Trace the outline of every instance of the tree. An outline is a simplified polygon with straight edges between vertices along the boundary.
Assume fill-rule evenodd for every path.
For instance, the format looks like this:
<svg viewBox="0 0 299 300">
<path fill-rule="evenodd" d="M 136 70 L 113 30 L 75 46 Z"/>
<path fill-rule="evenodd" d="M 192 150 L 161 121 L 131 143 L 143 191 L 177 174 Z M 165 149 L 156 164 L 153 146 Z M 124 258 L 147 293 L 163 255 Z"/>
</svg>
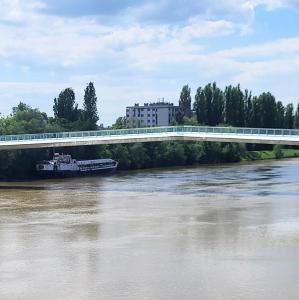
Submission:
<svg viewBox="0 0 299 300">
<path fill-rule="evenodd" d="M 184 117 L 191 117 L 191 90 L 188 85 L 184 85 L 186 86 L 183 86 L 180 96 L 179 103 L 179 111 L 177 119 L 180 123 Z"/>
<path fill-rule="evenodd" d="M 62 119 L 64 119 L 70 122 L 75 120 L 78 119 L 78 111 L 77 104 L 75 104 L 75 95 L 74 91 L 70 88 L 66 88 L 66 89 L 62 91 L 59 95 L 58 100 L 56 97 L 54 100 L 54 104 L 53 109 L 55 118 Z"/>
<path fill-rule="evenodd" d="M 209 83 L 204 87 L 203 91 L 205 99 L 206 107 L 206 117 L 205 124 L 208 125 L 212 125 L 212 121 L 213 117 L 212 115 L 213 111 L 212 104 L 213 93 L 212 89 L 212 85 Z"/>
<path fill-rule="evenodd" d="M 123 129 L 127 128 L 127 121 L 126 117 L 119 117 L 112 126 L 112 129 Z"/>
<path fill-rule="evenodd" d="M 276 113 L 276 102 L 275 98 L 272 94 L 268 92 L 269 93 L 262 93 L 259 97 L 255 97 L 253 101 L 253 118 L 254 122 L 253 126 L 255 127 L 268 128 L 275 128 L 275 123 L 276 123 L 275 119 Z"/>
<path fill-rule="evenodd" d="M 90 130 L 98 128 L 96 124 L 99 119 L 97 107 L 97 101 L 96 92 L 94 86 L 92 82 L 90 82 L 86 88 L 85 90 L 83 108 L 84 106 L 84 114 L 85 120 L 89 122 L 90 124 Z"/>
<path fill-rule="evenodd" d="M 212 86 L 212 114 L 210 120 L 211 125 L 214 126 L 219 124 L 223 122 L 223 117 L 224 101 L 223 92 L 217 86 L 215 81 Z"/>
<path fill-rule="evenodd" d="M 282 158 L 283 157 L 282 146 L 280 145 L 275 145 L 273 149 L 274 154 L 276 159 Z"/>
<path fill-rule="evenodd" d="M 12 108 L 12 111 L 14 116 L 19 112 L 29 111 L 31 108 L 31 107 L 23 102 L 20 101 L 18 105 L 17 106 Z"/>
<path fill-rule="evenodd" d="M 242 127 L 245 125 L 245 106 L 244 97 L 243 93 L 240 88 L 240 85 L 239 85 L 235 87 L 231 86 L 226 87 L 225 92 L 225 117 L 226 123 L 233 126 Z M 249 104 L 248 102 L 247 105 Z"/>
<path fill-rule="evenodd" d="M 244 125 L 247 127 L 252 127 L 253 125 L 253 113 L 252 100 L 252 96 L 251 92 L 249 92 L 246 88 L 244 96 L 244 109 L 245 121 Z"/>
<path fill-rule="evenodd" d="M 293 105 L 294 104 L 289 104 L 286 106 L 285 113 L 285 128 L 292 129 L 293 129 L 294 124 Z"/>
<path fill-rule="evenodd" d="M 294 119 L 294 128 L 299 129 L 299 105 L 298 103 L 297 108 Z"/>
<path fill-rule="evenodd" d="M 111 145 L 111 152 L 114 159 L 118 161 L 118 168 L 121 169 L 130 169 L 131 164 L 130 155 L 128 149 L 129 148 L 125 145 L 119 144 L 115 145 Z"/>
<path fill-rule="evenodd" d="M 6 118 L 5 126 L 5 130 L 6 134 L 34 133 L 45 132 L 48 121 L 47 115 L 45 113 L 41 112 L 37 109 L 33 109 L 28 105 L 22 102 L 20 102 L 17 106 L 13 108 L 13 112 L 11 118 Z"/>
<path fill-rule="evenodd" d="M 178 165 L 184 165 L 186 162 L 187 157 L 186 157 L 183 144 L 179 142 L 168 142 L 170 143 L 166 143 L 166 146 L 165 157 L 167 165 L 171 166 Z"/>
<path fill-rule="evenodd" d="M 243 144 L 231 143 L 227 143 L 229 144 L 224 144 L 224 146 L 222 149 L 222 155 L 225 162 L 237 162 L 241 160 L 241 156 L 244 154 L 245 150 L 245 146 Z"/>
<path fill-rule="evenodd" d="M 223 122 L 223 110 L 224 104 L 223 93 L 217 86 L 215 82 L 213 84 L 209 83 L 202 89 L 200 86 L 197 90 L 195 97 L 194 109 L 195 109 L 198 122 L 202 124 L 214 126 L 219 124 Z"/>
<path fill-rule="evenodd" d="M 199 87 L 195 95 L 194 109 L 196 113 L 197 120 L 199 124 L 206 124 L 206 118 L 207 120 L 206 114 L 207 116 L 206 109 L 206 102 L 204 93 L 201 87 Z"/>
<path fill-rule="evenodd" d="M 128 147 L 131 159 L 131 168 L 135 169 L 139 169 L 145 167 L 148 163 L 150 159 L 149 158 L 147 154 L 145 146 L 141 143 L 134 143 Z"/>
<path fill-rule="evenodd" d="M 184 117 L 182 123 L 185 125 L 193 126 L 197 126 L 198 125 L 197 120 L 195 117 L 191 117 L 187 118 L 189 117 Z"/>
<path fill-rule="evenodd" d="M 276 126 L 274 127 L 279 128 L 284 128 L 285 122 L 285 109 L 281 101 L 278 101 L 276 105 L 276 121 L 275 119 Z"/>
<path fill-rule="evenodd" d="M 186 163 L 191 165 L 194 164 L 198 163 L 204 156 L 205 155 L 203 147 L 203 144 L 200 142 L 196 142 L 190 141 L 184 143 L 184 152 L 186 156 Z"/>
</svg>

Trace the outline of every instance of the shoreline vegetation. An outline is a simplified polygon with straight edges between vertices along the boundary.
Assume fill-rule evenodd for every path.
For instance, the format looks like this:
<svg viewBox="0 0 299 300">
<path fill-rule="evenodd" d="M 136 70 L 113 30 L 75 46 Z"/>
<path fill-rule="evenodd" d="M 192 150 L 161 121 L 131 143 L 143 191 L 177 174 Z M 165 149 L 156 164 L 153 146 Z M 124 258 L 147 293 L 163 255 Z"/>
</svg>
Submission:
<svg viewBox="0 0 299 300">
<path fill-rule="evenodd" d="M 165 168 L 166 169 L 170 167 L 196 167 L 208 165 L 212 165 L 217 166 L 217 164 L 229 164 L 246 163 L 263 161 L 267 160 L 281 160 L 286 159 L 299 158 L 299 149 L 281 149 L 281 155 L 277 158 L 277 153 L 273 150 L 247 151 L 241 155 L 240 160 L 232 162 L 223 161 L 221 162 L 211 162 L 192 164 L 186 164 L 180 165 L 147 167 L 136 169 L 126 169 L 122 168 L 121 171 L 126 171 L 126 172 L 142 170 L 161 169 Z M 33 173 L 30 177 L 22 178 L 18 178 L 0 177 L 0 183 L 10 182 L 11 183 L 23 182 L 29 180 L 36 180 L 40 177 L 36 177 Z M 11 186 L 13 185 L 4 186 L 0 185 L 0 190 L 3 189 L 11 190 L 12 189 L 43 189 L 38 187 L 24 186 Z"/>
<path fill-rule="evenodd" d="M 279 156 L 275 150 L 270 151 L 270 150 L 250 151 L 246 152 L 241 158 L 242 161 L 256 161 L 271 160 L 275 159 L 294 158 L 299 158 L 299 149 L 281 149 L 281 153 Z"/>
<path fill-rule="evenodd" d="M 177 166 L 185 166 L 205 164 L 230 163 L 243 161 L 260 160 L 299 156 L 299 148 L 294 146 L 241 144 L 210 142 L 190 142 L 158 142 L 127 144 L 72 147 L 55 149 L 56 152 L 67 153 L 79 160 L 101 158 L 111 158 L 118 161 L 120 170 L 131 170 Z M 284 128 L 288 129 L 299 128 L 299 104 L 295 112 L 293 104 L 283 105 L 281 101 L 277 101 L 271 93 L 263 93 L 259 96 L 253 96 L 248 90 L 242 91 L 239 85 L 235 86 L 229 86 L 222 90 L 213 82 L 197 89 L 192 105 L 191 89 L 186 84 L 182 89 L 179 99 L 179 111 L 175 118 L 171 120 L 171 125 L 218 126 L 273 128 Z M 98 108 L 98 101 L 93 83 L 91 81 L 85 89 L 83 107 L 79 108 L 75 100 L 75 94 L 72 88 L 65 88 L 53 102 L 53 118 L 45 113 L 22 102 L 12 109 L 12 113 L 8 116 L 0 116 L 0 135 L 93 130 L 118 129 L 127 128 L 127 122 L 126 117 L 119 117 L 113 125 L 109 127 L 98 126 L 99 117 Z M 35 166 L 37 161 L 51 159 L 54 150 L 48 149 L 33 149 L 31 150 L 22 150 L 0 151 L 0 180 L 8 180 L 31 179 L 36 177 Z"/>
</svg>

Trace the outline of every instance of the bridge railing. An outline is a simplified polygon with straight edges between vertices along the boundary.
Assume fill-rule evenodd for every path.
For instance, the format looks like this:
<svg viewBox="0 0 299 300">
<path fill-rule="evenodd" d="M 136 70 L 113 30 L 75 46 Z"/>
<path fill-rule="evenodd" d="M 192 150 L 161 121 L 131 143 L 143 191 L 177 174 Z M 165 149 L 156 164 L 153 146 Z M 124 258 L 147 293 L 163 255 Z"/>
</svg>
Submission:
<svg viewBox="0 0 299 300">
<path fill-rule="evenodd" d="M 92 131 L 65 132 L 51 133 L 26 134 L 20 135 L 12 135 L 0 136 L 0 142 L 17 141 L 26 141 L 55 139 L 82 138 L 117 136 L 122 136 L 146 134 L 181 133 L 195 133 L 218 134 L 256 135 L 259 136 L 299 136 L 299 130 L 289 129 L 278 129 L 256 128 L 221 127 L 197 126 L 171 126 L 167 127 L 149 127 L 145 128 L 123 129 L 102 130 Z"/>
</svg>

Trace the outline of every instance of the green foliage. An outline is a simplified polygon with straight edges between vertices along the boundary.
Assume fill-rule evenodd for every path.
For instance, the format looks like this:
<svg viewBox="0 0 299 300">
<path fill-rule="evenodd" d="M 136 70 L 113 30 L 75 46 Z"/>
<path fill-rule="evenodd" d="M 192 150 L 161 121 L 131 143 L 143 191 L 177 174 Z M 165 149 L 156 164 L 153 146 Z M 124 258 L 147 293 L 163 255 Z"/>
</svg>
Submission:
<svg viewBox="0 0 299 300">
<path fill-rule="evenodd" d="M 240 85 L 239 85 L 235 87 L 231 86 L 226 87 L 225 92 L 225 119 L 226 123 L 232 126 L 237 127 L 243 127 L 245 124 L 245 100 L 244 95 L 240 88 Z M 250 103 L 248 99 L 246 99 L 247 101 L 247 107 L 249 107 Z"/>
<path fill-rule="evenodd" d="M 170 166 L 175 165 L 184 165 L 187 159 L 186 155 L 185 154 L 184 147 L 181 143 L 177 142 L 170 142 L 166 144 L 166 148 L 165 157 L 166 164 Z"/>
<path fill-rule="evenodd" d="M 293 113 L 294 107 L 293 109 L 293 104 L 289 104 L 286 106 L 285 113 L 285 128 L 292 129 L 293 129 L 294 123 L 294 117 Z"/>
<path fill-rule="evenodd" d="M 274 154 L 276 159 L 282 158 L 283 157 L 282 146 L 280 145 L 275 145 L 273 149 Z"/>
<path fill-rule="evenodd" d="M 205 155 L 203 158 L 202 162 L 207 163 L 219 163 L 223 162 L 222 149 L 221 143 L 215 142 L 204 142 L 203 145 L 203 147 Z"/>
<path fill-rule="evenodd" d="M 246 89 L 244 93 L 244 112 L 245 116 L 244 117 L 244 123 L 246 127 L 253 127 L 253 118 L 252 101 L 252 96 L 251 92 L 250 92 Z"/>
<path fill-rule="evenodd" d="M 2 118 L 0 115 L 0 135 L 4 135 L 5 133 L 6 124 L 5 126 L 6 121 L 5 123 L 5 118 Z"/>
<path fill-rule="evenodd" d="M 196 126 L 198 125 L 197 121 L 195 117 L 184 117 L 182 121 L 182 123 L 183 125 Z"/>
<path fill-rule="evenodd" d="M 140 143 L 136 143 L 130 145 L 128 150 L 130 155 L 131 167 L 133 169 L 138 169 L 148 166 L 149 158 L 147 154 L 146 148 L 147 147 Z"/>
<path fill-rule="evenodd" d="M 34 133 L 44 132 L 47 126 L 48 120 L 47 115 L 41 112 L 37 109 L 33 109 L 29 106 L 21 102 L 20 102 L 18 106 L 13 108 L 13 112 L 11 117 L 3 118 L 1 124 L 2 129 L 0 129 L 3 133 L 2 134 L 10 135 L 11 134 Z"/>
<path fill-rule="evenodd" d="M 278 101 L 276 105 L 276 128 L 284 128 L 285 116 L 285 109 L 281 101 Z"/>
<path fill-rule="evenodd" d="M 245 146 L 242 144 L 229 143 L 224 146 L 222 150 L 224 162 L 238 162 L 244 154 L 246 150 Z"/>
<path fill-rule="evenodd" d="M 264 151 L 266 150 L 258 151 L 249 151 L 245 152 L 242 156 L 242 159 L 249 160 L 265 160 L 279 158 L 286 157 L 284 158 L 289 158 L 298 157 L 299 155 L 299 149 L 283 149 L 279 146 L 276 150 L 279 153 L 275 154 L 275 147 L 274 147 L 273 151 Z M 278 149 L 281 148 L 281 151 Z"/>
<path fill-rule="evenodd" d="M 94 86 L 92 82 L 90 82 L 86 88 L 85 90 L 83 108 L 84 106 L 84 118 L 87 123 L 88 121 L 88 128 L 85 130 L 94 130 L 97 128 L 97 124 L 96 124 L 99 119 L 97 108 L 97 101 L 96 92 Z"/>
<path fill-rule="evenodd" d="M 2 151 L 0 153 L 0 179 L 23 178 L 27 178 L 32 176 L 35 171 L 35 167 L 36 161 L 45 159 L 49 156 L 46 150 L 41 150 L 24 150 Z"/>
<path fill-rule="evenodd" d="M 195 100 L 193 106 L 196 116 L 198 124 L 216 126 L 222 123 L 236 127 L 280 128 L 299 128 L 299 105 L 297 108 L 296 114 L 294 116 L 293 108 L 293 104 L 289 104 L 284 107 L 281 101 L 276 101 L 275 97 L 270 93 L 263 93 L 257 97 L 252 97 L 252 94 L 248 90 L 242 91 L 240 85 L 234 86 L 227 86 L 223 93 L 216 85 L 216 83 L 209 83 L 204 88 L 199 87 L 195 95 Z"/>
<path fill-rule="evenodd" d="M 254 126 L 256 127 L 267 128 L 275 128 L 276 126 L 275 122 L 276 110 L 276 101 L 274 96 L 270 93 L 262 93 L 259 97 L 255 97 L 253 101 Z"/>
<path fill-rule="evenodd" d="M 193 107 L 196 113 L 197 120 L 199 124 L 206 124 L 207 120 L 207 112 L 205 95 L 200 86 L 197 90 L 195 97 L 195 101 Z"/>
<path fill-rule="evenodd" d="M 298 103 L 297 108 L 294 118 L 294 128 L 299 129 L 299 105 Z"/>
<path fill-rule="evenodd" d="M 130 155 L 128 149 L 126 145 L 118 144 L 120 145 L 115 145 L 111 146 L 110 150 L 112 154 L 113 159 L 117 160 L 118 162 L 118 168 L 122 170 L 126 170 L 130 168 L 131 164 Z"/>
<path fill-rule="evenodd" d="M 119 117 L 112 126 L 111 128 L 114 129 L 123 129 L 127 128 L 127 121 L 126 117 Z"/>
<path fill-rule="evenodd" d="M 200 87 L 198 88 L 195 96 L 194 109 L 196 113 L 198 123 L 213 126 L 217 125 L 223 121 L 223 114 L 224 102 L 223 93 L 217 86 L 215 82 L 207 85 L 203 89 Z"/>
<path fill-rule="evenodd" d="M 188 85 L 184 85 L 186 86 L 183 86 L 180 96 L 179 103 L 179 112 L 177 116 L 177 121 L 180 122 L 182 121 L 184 117 L 191 117 L 191 90 Z"/>
<path fill-rule="evenodd" d="M 54 104 L 53 109 L 55 118 L 62 119 L 64 119 L 68 121 L 74 121 L 78 118 L 78 114 L 77 105 L 75 105 L 75 95 L 74 91 L 70 88 L 66 88 L 66 89 L 62 91 L 59 95 L 58 100 L 56 97 L 54 100 Z"/>
<path fill-rule="evenodd" d="M 194 109 L 197 117 L 192 117 L 191 110 L 191 91 L 188 85 L 183 87 L 180 97 L 180 109 L 176 120 L 171 121 L 173 125 L 183 124 L 188 125 L 194 125 L 203 124 L 208 125 L 285 128 L 299 128 L 299 104 L 295 113 L 292 103 L 285 106 L 268 92 L 254 98 L 248 90 L 242 91 L 239 85 L 226 87 L 224 93 L 215 83 L 211 83 L 202 88 L 198 88 L 195 96 Z M 279 146 L 274 147 L 273 151 L 264 151 L 267 147 L 263 145 L 252 146 L 252 149 L 264 149 L 259 152 L 246 152 L 244 145 L 220 143 L 196 142 L 157 142 L 152 143 L 120 145 L 75 147 L 55 149 L 60 152 L 69 153 L 78 159 L 84 159 L 100 157 L 106 158 L 111 157 L 119 161 L 119 169 L 134 169 L 202 163 L 234 162 L 239 161 L 242 157 L 266 159 L 277 157 L 298 155 L 295 149 L 283 149 Z M 76 131 L 97 129 L 98 114 L 96 93 L 93 84 L 89 83 L 85 90 L 83 109 L 79 109 L 75 101 L 75 94 L 71 88 L 67 88 L 60 93 L 58 99 L 54 99 L 54 117 L 49 117 L 44 113 L 32 108 L 23 102 L 14 107 L 10 116 L 0 118 L 0 135 L 45 132 Z M 21 151 L 0 151 L 0 178 L 27 178 L 33 175 L 36 160 L 49 159 L 52 151 L 42 150 L 26 150 Z M 119 117 L 111 128 L 120 129 L 127 127 L 126 118 Z"/>
<path fill-rule="evenodd" d="M 199 142 L 195 142 L 191 141 L 189 142 L 185 142 L 184 145 L 184 152 L 186 156 L 186 164 L 190 165 L 199 163 L 204 157 L 205 155 L 203 144 Z"/>
</svg>

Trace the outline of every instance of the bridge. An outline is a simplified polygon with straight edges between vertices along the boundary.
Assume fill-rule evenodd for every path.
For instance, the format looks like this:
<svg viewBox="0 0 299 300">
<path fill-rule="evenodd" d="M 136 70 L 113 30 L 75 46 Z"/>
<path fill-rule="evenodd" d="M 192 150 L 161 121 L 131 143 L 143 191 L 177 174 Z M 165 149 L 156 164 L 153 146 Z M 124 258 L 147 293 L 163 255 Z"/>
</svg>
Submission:
<svg viewBox="0 0 299 300">
<path fill-rule="evenodd" d="M 281 129 L 249 128 L 223 127 L 191 126 L 170 126 L 168 127 L 159 127 L 111 130 L 84 131 L 76 132 L 40 133 L 35 134 L 13 135 L 0 136 L 0 150 L 23 149 L 62 147 L 73 146 L 128 143 L 166 141 L 200 141 L 223 142 L 243 143 L 266 144 L 299 145 L 299 130 Z"/>
</svg>

